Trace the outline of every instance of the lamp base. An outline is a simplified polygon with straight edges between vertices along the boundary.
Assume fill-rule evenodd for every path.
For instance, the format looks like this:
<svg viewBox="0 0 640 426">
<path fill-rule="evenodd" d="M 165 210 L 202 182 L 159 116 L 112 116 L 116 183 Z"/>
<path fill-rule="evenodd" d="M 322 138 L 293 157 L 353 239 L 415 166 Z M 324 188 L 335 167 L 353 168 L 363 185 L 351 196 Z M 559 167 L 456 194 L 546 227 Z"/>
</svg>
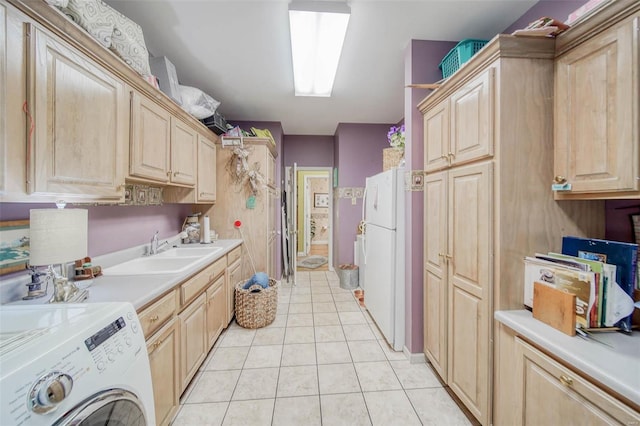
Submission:
<svg viewBox="0 0 640 426">
<path fill-rule="evenodd" d="M 45 290 L 29 290 L 27 295 L 22 298 L 24 300 L 31 300 L 44 297 L 46 296 L 46 294 Z"/>
<path fill-rule="evenodd" d="M 56 277 L 54 280 L 54 294 L 48 303 L 77 303 L 86 299 L 89 294 L 87 290 L 78 288 L 74 282 L 69 281 L 63 277 Z"/>
</svg>

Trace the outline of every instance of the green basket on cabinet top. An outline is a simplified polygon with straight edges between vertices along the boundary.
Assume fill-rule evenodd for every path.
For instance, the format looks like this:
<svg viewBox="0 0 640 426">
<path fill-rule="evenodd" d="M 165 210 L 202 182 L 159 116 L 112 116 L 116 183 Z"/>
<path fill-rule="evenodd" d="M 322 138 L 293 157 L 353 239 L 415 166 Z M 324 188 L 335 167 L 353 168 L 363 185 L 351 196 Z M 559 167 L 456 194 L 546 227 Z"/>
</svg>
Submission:
<svg viewBox="0 0 640 426">
<path fill-rule="evenodd" d="M 466 39 L 461 41 L 452 49 L 445 56 L 439 65 L 443 78 L 447 78 L 458 70 L 462 64 L 466 62 L 476 53 L 484 47 L 488 42 L 488 40 Z"/>
</svg>

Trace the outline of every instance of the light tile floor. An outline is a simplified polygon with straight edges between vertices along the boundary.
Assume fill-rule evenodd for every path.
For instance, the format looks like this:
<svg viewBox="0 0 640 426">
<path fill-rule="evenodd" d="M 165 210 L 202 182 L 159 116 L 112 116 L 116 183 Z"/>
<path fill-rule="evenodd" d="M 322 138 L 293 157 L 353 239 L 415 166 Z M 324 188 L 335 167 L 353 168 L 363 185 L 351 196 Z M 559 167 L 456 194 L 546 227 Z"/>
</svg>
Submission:
<svg viewBox="0 0 640 426">
<path fill-rule="evenodd" d="M 293 425 L 470 425 L 469 421 L 443 388 L 427 364 L 411 364 L 403 353 L 391 350 L 365 309 L 361 309 L 350 291 L 341 289 L 335 272 L 313 271 L 299 273 L 296 287 L 283 282 L 279 290 L 278 316 L 270 326 L 255 330 L 243 329 L 234 322 L 224 331 L 183 396 L 180 409 L 174 421 L 174 426 L 191 425 Z"/>
</svg>

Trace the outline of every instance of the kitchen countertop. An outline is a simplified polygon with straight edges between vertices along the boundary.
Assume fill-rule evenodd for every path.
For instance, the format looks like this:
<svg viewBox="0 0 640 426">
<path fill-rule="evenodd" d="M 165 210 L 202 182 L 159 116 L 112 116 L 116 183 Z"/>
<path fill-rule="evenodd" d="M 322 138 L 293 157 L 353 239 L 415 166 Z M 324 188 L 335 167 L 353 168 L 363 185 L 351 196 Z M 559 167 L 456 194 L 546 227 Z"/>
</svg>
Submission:
<svg viewBox="0 0 640 426">
<path fill-rule="evenodd" d="M 495 319 L 574 368 L 636 404 L 640 406 L 640 333 L 634 332 L 630 335 L 625 335 L 618 332 L 607 332 L 595 333 L 594 338 L 601 342 L 569 336 L 533 318 L 532 313 L 526 310 L 498 311 L 494 314 Z"/>
<path fill-rule="evenodd" d="M 218 240 L 211 246 L 223 248 L 210 255 L 204 256 L 188 269 L 180 273 L 168 274 L 153 274 L 118 276 L 102 275 L 91 280 L 75 282 L 78 287 L 85 288 L 89 291 L 89 297 L 82 303 L 101 302 L 130 302 L 138 310 L 213 262 L 225 255 L 236 247 L 242 244 L 242 239 L 230 239 L 228 240 Z M 98 257 L 92 259 L 94 264 L 101 265 L 103 269 L 139 256 L 138 249 L 134 249 Z M 47 297 L 26 301 L 16 301 L 11 304 L 40 304 L 47 303 L 53 293 L 53 285 L 49 285 Z"/>
</svg>

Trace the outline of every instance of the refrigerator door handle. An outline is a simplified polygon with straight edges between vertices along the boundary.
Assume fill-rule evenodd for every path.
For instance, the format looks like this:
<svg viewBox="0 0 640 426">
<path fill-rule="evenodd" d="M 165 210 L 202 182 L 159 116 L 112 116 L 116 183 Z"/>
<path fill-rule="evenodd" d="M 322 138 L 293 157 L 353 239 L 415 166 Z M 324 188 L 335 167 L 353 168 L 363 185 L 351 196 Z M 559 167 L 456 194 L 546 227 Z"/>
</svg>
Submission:
<svg viewBox="0 0 640 426">
<path fill-rule="evenodd" d="M 373 207 L 376 211 L 378 207 L 379 190 L 378 185 L 376 185 L 375 188 L 375 193 L 373 203 Z"/>
<path fill-rule="evenodd" d="M 362 243 L 363 261 L 366 266 L 366 223 L 367 225 L 365 213 L 366 211 L 367 190 L 367 186 L 365 186 L 365 188 L 363 192 L 362 213 L 362 219 L 363 225 L 362 236 L 363 238 Z"/>
</svg>

